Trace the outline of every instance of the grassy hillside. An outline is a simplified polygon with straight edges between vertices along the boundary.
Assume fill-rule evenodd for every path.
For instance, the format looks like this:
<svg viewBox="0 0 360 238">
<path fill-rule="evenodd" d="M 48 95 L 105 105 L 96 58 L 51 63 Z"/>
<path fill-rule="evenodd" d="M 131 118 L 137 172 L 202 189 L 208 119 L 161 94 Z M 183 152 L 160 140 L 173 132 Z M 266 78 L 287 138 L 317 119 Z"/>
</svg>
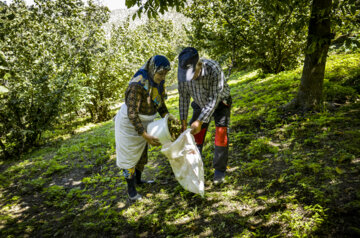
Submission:
<svg viewBox="0 0 360 238">
<path fill-rule="evenodd" d="M 203 156 L 206 184 L 204 198 L 186 191 L 175 180 L 167 159 L 159 153 L 159 147 L 152 147 L 149 157 L 149 163 L 146 167 L 145 177 L 155 179 L 156 185 L 142 187 L 138 190 L 146 198 L 132 205 L 128 202 L 125 189 L 126 183 L 115 163 L 114 122 L 110 121 L 102 124 L 80 126 L 71 134 L 49 131 L 49 143 L 25 156 L 22 161 L 2 163 L 0 167 L 0 206 L 0 237 L 7 237 L 204 237 L 349 237 L 360 236 L 360 54 L 331 56 L 327 62 L 324 90 L 326 100 L 321 111 L 307 114 L 288 114 L 280 108 L 291 100 L 297 91 L 301 75 L 301 69 L 274 75 L 261 75 L 258 71 L 234 73 L 229 80 L 233 101 L 230 137 L 231 141 L 229 166 L 225 184 L 218 187 L 211 185 L 213 171 L 211 167 L 213 152 L 214 124 L 209 127 Z M 177 94 L 167 101 L 172 114 L 178 115 Z"/>
</svg>

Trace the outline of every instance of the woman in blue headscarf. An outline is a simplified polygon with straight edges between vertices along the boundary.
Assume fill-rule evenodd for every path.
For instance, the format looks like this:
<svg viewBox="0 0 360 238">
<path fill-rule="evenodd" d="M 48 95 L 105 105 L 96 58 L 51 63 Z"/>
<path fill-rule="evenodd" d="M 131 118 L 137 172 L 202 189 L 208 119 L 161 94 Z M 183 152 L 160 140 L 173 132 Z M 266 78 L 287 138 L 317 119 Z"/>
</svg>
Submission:
<svg viewBox="0 0 360 238">
<path fill-rule="evenodd" d="M 157 111 L 162 118 L 169 112 L 164 101 L 166 95 L 164 86 L 166 74 L 170 71 L 170 62 L 165 56 L 159 55 L 152 57 L 138 70 L 130 81 L 127 89 L 125 93 L 125 103 L 121 107 L 115 118 L 115 131 L 117 166 L 121 168 L 126 179 L 128 187 L 128 193 L 130 200 L 135 201 L 141 199 L 141 195 L 137 193 L 135 185 L 152 182 L 153 181 L 145 181 L 141 180 L 141 174 L 147 161 L 147 152 L 148 144 L 156 146 L 160 145 L 159 139 L 146 133 L 147 125 L 155 119 Z"/>
</svg>

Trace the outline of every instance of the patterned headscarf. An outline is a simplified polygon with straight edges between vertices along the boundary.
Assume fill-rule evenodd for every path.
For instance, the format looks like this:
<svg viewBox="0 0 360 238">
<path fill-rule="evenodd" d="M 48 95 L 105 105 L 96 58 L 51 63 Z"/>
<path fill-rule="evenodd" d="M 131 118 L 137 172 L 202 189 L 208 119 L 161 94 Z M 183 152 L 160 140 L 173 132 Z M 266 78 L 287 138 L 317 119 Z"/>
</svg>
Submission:
<svg viewBox="0 0 360 238">
<path fill-rule="evenodd" d="M 165 56 L 157 55 L 152 57 L 138 70 L 128 84 L 138 84 L 142 86 L 148 93 L 152 100 L 156 105 L 160 105 L 162 101 L 161 97 L 165 98 L 166 97 L 164 88 L 165 80 L 164 80 L 158 84 L 154 81 L 154 76 L 155 74 L 164 70 L 168 71 L 171 69 L 169 60 Z"/>
</svg>

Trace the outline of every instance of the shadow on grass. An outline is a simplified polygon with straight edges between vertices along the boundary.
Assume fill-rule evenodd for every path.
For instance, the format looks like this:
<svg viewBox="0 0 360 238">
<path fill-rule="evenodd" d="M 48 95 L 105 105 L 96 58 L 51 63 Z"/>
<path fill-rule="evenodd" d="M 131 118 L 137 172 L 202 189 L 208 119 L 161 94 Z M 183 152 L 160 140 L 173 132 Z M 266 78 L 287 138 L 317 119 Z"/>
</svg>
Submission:
<svg viewBox="0 0 360 238">
<path fill-rule="evenodd" d="M 233 138 L 236 145 L 233 149 L 233 153 L 239 160 L 232 165 L 240 168 L 233 177 L 240 183 L 250 185 L 246 187 L 248 196 L 262 200 L 267 204 L 284 204 L 288 207 L 285 212 L 276 211 L 274 217 L 270 221 L 279 224 L 281 228 L 281 234 L 294 235 L 307 235 L 325 237 L 354 237 L 360 235 L 360 222 L 358 218 L 360 214 L 360 152 L 359 148 L 360 140 L 360 103 L 347 104 L 331 113 L 325 113 L 309 114 L 292 118 L 286 118 L 280 124 L 284 127 L 278 128 L 272 125 L 269 129 L 262 125 L 263 119 L 259 118 L 260 124 L 252 123 L 250 128 L 240 121 L 235 125 Z M 266 149 L 268 145 L 262 147 L 253 142 L 260 137 L 270 138 L 271 144 L 275 145 L 280 149 L 275 153 L 270 153 Z M 237 195 L 244 197 L 244 191 Z M 261 152 L 255 149 L 261 147 Z M 265 214 L 266 218 L 271 214 Z"/>
<path fill-rule="evenodd" d="M 227 187 L 213 187 L 208 181 L 206 191 L 207 197 L 203 198 L 183 190 L 174 178 L 169 164 L 162 155 L 158 155 L 158 151 L 152 152 L 148 176 L 152 177 L 156 176 L 157 184 L 153 186 L 147 186 L 138 189 L 145 197 L 142 202 L 131 204 L 127 199 L 125 181 L 119 174 L 119 169 L 115 166 L 113 142 L 112 123 L 110 122 L 104 125 L 79 134 L 60 143 L 58 147 L 35 152 L 22 162 L 12 163 L 2 167 L 1 206 L 1 236 L 27 237 L 72 237 L 76 236 L 101 237 L 134 237 L 201 236 L 230 237 L 237 234 L 255 232 L 261 223 L 252 220 L 258 213 L 243 213 L 240 199 L 224 199 L 228 191 Z M 267 226 L 266 230 L 278 231 L 279 226 L 277 224 Z M 207 181 L 211 174 L 207 166 Z M 102 153 L 94 153 L 100 148 Z M 104 158 L 98 162 L 99 158 Z"/>
<path fill-rule="evenodd" d="M 213 155 L 212 141 L 208 141 L 204 155 L 204 162 L 206 185 L 206 197 L 202 198 L 182 189 L 175 179 L 168 161 L 156 150 L 150 151 L 150 161 L 144 173 L 147 178 L 155 178 L 157 182 L 154 186 L 144 186 L 138 190 L 144 197 L 143 201 L 131 204 L 127 199 L 125 182 L 115 164 L 113 124 L 109 122 L 81 133 L 63 141 L 55 147 L 45 148 L 28 156 L 24 161 L 1 165 L 1 236 L 28 237 L 189 237 L 230 237 L 239 236 L 252 237 L 291 236 L 352 237 L 358 235 L 360 204 L 360 156 L 357 144 L 360 126 L 359 103 L 342 109 L 337 117 L 311 115 L 310 121 L 305 118 L 287 119 L 288 128 L 261 128 L 262 119 L 259 126 L 251 127 L 232 128 L 231 137 L 233 141 L 226 184 L 216 187 L 211 184 L 212 173 L 211 166 L 211 159 Z M 274 153 L 261 146 L 267 140 L 250 143 L 260 137 L 269 137 L 280 149 Z M 207 139 L 213 138 L 211 126 Z M 263 148 L 260 152 L 253 148 Z"/>
</svg>

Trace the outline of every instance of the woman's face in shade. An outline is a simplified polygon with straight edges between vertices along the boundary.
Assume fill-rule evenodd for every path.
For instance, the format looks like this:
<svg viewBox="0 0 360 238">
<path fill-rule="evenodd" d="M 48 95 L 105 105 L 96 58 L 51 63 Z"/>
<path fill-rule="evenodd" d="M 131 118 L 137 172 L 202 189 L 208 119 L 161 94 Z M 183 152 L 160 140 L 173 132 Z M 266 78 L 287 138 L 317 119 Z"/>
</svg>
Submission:
<svg viewBox="0 0 360 238">
<path fill-rule="evenodd" d="M 168 72 L 167 70 L 160 70 L 162 71 L 157 71 L 159 72 L 155 73 L 154 78 L 155 83 L 159 84 L 161 81 L 165 80 L 165 77 Z"/>
</svg>

